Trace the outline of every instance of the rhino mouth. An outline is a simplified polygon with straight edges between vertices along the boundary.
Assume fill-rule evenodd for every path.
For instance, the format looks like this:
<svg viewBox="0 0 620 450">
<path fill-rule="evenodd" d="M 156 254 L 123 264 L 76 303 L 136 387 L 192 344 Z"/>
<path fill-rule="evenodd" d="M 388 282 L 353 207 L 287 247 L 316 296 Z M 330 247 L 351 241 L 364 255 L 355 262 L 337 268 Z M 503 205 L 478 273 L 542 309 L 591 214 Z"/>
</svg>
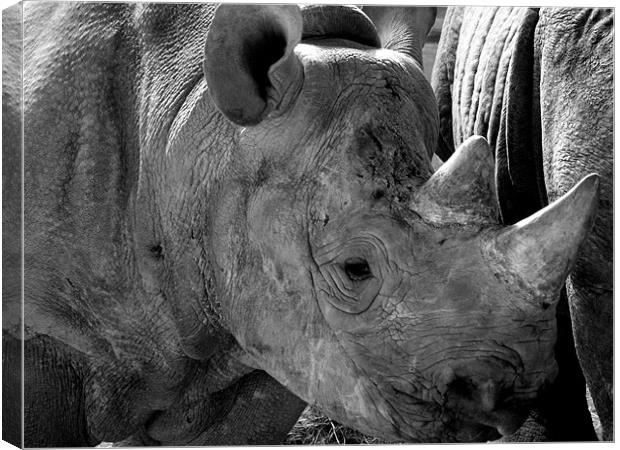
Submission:
<svg viewBox="0 0 620 450">
<path fill-rule="evenodd" d="M 452 441 L 457 442 L 484 442 L 495 441 L 499 439 L 503 436 L 499 430 L 495 427 L 479 423 L 462 421 L 452 423 L 450 427 L 453 436 Z"/>
<path fill-rule="evenodd" d="M 451 389 L 446 393 L 444 406 L 453 411 L 452 416 L 455 420 L 470 424 L 474 424 L 494 430 L 496 435 L 508 436 L 517 431 L 523 424 L 527 418 L 529 412 L 535 405 L 538 395 L 533 391 L 528 394 L 514 394 L 502 400 L 497 404 L 490 407 L 486 401 L 457 393 Z"/>
<path fill-rule="evenodd" d="M 420 392 L 416 394 L 402 390 L 393 385 L 385 391 L 390 392 L 386 399 L 392 413 L 392 419 L 399 423 L 397 434 L 406 440 L 415 439 L 422 441 L 432 441 L 437 438 L 442 442 L 483 442 L 495 440 L 511 435 L 522 426 L 537 401 L 538 395 L 533 391 L 511 395 L 490 408 L 474 396 L 460 392 L 452 386 L 446 391 L 432 389 L 426 393 Z M 424 423 L 431 427 L 427 429 Z"/>
<path fill-rule="evenodd" d="M 303 28 L 302 39 L 330 39 L 337 38 L 349 40 L 363 45 L 375 48 L 380 48 L 381 44 L 379 36 L 373 23 L 366 14 L 356 7 L 339 5 L 310 5 L 302 8 Z"/>
<path fill-rule="evenodd" d="M 528 415 L 529 409 L 523 406 L 514 408 L 509 406 L 504 409 L 499 409 L 492 412 L 479 412 L 476 414 L 463 414 L 461 418 L 454 421 L 461 424 L 459 428 L 466 430 L 472 429 L 477 427 L 485 431 L 485 440 L 491 440 L 496 439 L 502 436 L 506 437 L 517 431 L 524 423 Z M 470 439 L 470 441 L 480 441 L 480 439 Z M 480 432 L 481 436 L 484 433 Z"/>
</svg>

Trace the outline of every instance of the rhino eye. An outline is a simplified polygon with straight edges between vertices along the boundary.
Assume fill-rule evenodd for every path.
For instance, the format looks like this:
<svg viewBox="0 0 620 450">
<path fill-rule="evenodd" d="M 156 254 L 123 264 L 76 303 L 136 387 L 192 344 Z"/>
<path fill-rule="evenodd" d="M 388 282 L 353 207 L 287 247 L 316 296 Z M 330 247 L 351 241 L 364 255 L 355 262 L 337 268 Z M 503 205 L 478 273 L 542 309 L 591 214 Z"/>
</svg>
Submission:
<svg viewBox="0 0 620 450">
<path fill-rule="evenodd" d="M 348 258 L 344 263 L 344 270 L 349 279 L 353 281 L 362 281 L 368 279 L 372 277 L 372 273 L 369 266 L 367 260 L 360 258 Z"/>
</svg>

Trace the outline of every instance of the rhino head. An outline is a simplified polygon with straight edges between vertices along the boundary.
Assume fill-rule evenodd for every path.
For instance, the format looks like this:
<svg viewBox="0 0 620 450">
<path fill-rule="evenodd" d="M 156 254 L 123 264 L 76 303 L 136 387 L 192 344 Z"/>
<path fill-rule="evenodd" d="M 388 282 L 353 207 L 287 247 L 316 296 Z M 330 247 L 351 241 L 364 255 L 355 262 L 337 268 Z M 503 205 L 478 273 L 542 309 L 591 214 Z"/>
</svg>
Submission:
<svg viewBox="0 0 620 450">
<path fill-rule="evenodd" d="M 483 138 L 471 138 L 436 172 L 431 164 L 438 132 L 438 114 L 435 99 L 421 68 L 421 44 L 435 17 L 430 8 L 392 10 L 381 8 L 271 6 L 223 5 L 217 11 L 207 37 L 204 68 L 210 95 L 221 112 L 237 126 L 228 173 L 209 201 L 216 206 L 210 221 L 212 231 L 208 252 L 214 268 L 218 312 L 253 365 L 264 370 L 305 401 L 318 405 L 328 415 L 358 429 L 390 439 L 413 441 L 481 441 L 516 430 L 540 388 L 554 378 L 555 307 L 562 286 L 594 217 L 598 184 L 596 176 L 588 177 L 561 199 L 513 226 L 499 225 L 491 151 Z"/>
</svg>

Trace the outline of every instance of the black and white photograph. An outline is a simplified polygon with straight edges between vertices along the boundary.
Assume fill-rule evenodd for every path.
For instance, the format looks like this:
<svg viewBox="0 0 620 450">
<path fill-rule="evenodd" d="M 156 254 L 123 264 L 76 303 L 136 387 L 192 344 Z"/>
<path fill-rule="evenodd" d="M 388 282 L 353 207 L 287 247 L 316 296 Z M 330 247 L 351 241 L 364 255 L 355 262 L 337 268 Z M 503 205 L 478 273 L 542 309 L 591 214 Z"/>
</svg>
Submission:
<svg viewBox="0 0 620 450">
<path fill-rule="evenodd" d="M 468 5 L 272 3 L 24 0 L 2 9 L 2 438 L 8 448 L 245 446 L 391 444 L 614 442 L 614 118 L 615 94 L 614 6 L 606 4 L 527 6 Z"/>
</svg>

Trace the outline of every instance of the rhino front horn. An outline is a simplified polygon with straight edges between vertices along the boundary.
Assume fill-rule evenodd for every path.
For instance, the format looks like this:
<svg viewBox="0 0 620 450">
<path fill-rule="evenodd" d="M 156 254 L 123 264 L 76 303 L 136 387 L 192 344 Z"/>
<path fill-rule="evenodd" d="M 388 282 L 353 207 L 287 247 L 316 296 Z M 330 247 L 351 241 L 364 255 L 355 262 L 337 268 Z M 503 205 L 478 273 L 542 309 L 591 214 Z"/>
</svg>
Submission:
<svg viewBox="0 0 620 450">
<path fill-rule="evenodd" d="M 591 173 L 563 196 L 543 209 L 515 224 L 501 230 L 494 239 L 489 242 L 489 247 L 498 265 L 508 273 L 519 277 L 528 286 L 535 297 L 558 293 L 576 260 L 580 246 L 587 237 L 592 227 L 596 215 L 599 189 L 599 176 Z"/>
<path fill-rule="evenodd" d="M 494 159 L 492 150 L 484 137 L 480 136 L 472 136 L 459 146 L 455 152 L 414 195 L 411 208 L 426 219 L 435 223 L 486 224 L 498 224 L 498 210 L 494 177 Z"/>
</svg>

